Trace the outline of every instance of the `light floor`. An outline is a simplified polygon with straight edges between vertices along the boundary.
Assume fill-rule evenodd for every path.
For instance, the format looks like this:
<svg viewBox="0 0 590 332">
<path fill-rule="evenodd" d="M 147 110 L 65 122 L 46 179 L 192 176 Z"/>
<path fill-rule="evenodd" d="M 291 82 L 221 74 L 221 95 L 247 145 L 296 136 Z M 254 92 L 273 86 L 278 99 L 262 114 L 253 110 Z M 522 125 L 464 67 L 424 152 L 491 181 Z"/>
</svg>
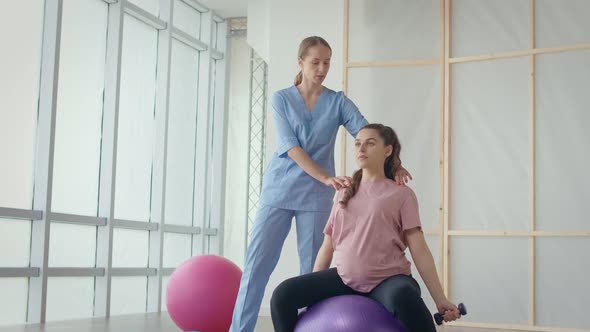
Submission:
<svg viewBox="0 0 590 332">
<path fill-rule="evenodd" d="M 99 318 L 94 319 L 76 320 L 60 322 L 51 322 L 43 325 L 37 324 L 33 324 L 14 326 L 0 326 L 0 332 L 181 332 L 174 324 L 166 312 L 160 314 L 156 313 L 143 314 L 120 316 L 114 316 L 107 320 Z M 498 332 L 507 330 L 485 329 L 458 327 L 445 327 L 438 330 L 446 332 Z M 255 332 L 272 332 L 273 330 L 270 317 L 261 316 L 257 325 Z"/>
</svg>

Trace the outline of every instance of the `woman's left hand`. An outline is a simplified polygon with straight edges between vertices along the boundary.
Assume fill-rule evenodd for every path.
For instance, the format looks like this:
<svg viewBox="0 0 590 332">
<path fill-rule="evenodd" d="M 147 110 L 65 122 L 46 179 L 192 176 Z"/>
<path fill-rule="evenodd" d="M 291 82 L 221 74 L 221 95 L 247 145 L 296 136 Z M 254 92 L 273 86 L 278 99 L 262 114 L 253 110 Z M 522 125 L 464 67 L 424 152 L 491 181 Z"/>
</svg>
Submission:
<svg viewBox="0 0 590 332">
<path fill-rule="evenodd" d="M 395 174 L 394 178 L 395 182 L 399 185 L 404 185 L 413 179 L 410 173 L 404 168 L 400 166 L 396 173 Z"/>
</svg>

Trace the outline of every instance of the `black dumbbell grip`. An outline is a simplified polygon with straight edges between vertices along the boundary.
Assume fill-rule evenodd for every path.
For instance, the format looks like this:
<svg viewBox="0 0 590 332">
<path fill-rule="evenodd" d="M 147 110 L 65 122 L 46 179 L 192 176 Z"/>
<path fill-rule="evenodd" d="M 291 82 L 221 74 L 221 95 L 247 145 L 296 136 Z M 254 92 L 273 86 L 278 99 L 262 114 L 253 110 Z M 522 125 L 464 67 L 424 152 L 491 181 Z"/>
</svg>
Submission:
<svg viewBox="0 0 590 332">
<path fill-rule="evenodd" d="M 435 313 L 437 314 L 434 314 L 434 318 L 437 325 L 442 325 L 444 320 L 443 315 L 439 313 Z M 458 306 L 459 311 L 461 315 L 466 315 L 467 313 L 467 311 L 465 305 L 462 303 L 461 302 Z"/>
</svg>

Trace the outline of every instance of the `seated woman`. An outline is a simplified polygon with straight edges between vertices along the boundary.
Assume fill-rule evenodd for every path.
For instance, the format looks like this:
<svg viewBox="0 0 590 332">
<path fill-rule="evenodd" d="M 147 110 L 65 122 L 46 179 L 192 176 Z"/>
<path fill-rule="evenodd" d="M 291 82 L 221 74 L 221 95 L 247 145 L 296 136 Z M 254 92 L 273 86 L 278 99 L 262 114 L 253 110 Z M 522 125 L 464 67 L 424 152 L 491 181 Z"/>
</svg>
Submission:
<svg viewBox="0 0 590 332">
<path fill-rule="evenodd" d="M 405 325 L 408 332 L 427 332 L 436 331 L 431 314 L 422 299 L 419 285 L 411 275 L 411 265 L 403 252 L 408 247 L 418 270 L 445 321 L 452 321 L 460 317 L 459 309 L 446 298 L 438 278 L 433 258 L 424 238 L 419 217 L 417 198 L 409 187 L 397 184 L 393 179 L 399 164 L 400 144 L 396 134 L 391 128 L 380 124 L 369 124 L 358 132 L 355 143 L 355 157 L 360 169 L 355 172 L 350 186 L 339 190 L 327 224 L 324 230 L 325 237 L 314 266 L 314 272 L 286 280 L 275 289 L 271 301 L 271 311 L 274 328 L 278 332 L 293 332 L 298 318 L 298 310 L 333 296 L 353 294 L 366 296 L 379 302 Z M 334 255 L 336 268 L 329 268 Z"/>
</svg>

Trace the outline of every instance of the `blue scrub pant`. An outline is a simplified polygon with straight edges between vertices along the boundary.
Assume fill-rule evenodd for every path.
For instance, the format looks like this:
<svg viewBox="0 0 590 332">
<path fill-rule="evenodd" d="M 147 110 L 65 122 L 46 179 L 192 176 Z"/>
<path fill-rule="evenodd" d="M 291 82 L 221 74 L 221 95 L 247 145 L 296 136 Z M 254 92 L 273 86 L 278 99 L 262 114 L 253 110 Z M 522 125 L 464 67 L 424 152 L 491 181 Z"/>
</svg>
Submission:
<svg viewBox="0 0 590 332">
<path fill-rule="evenodd" d="M 230 329 L 231 332 L 253 332 L 256 324 L 265 289 L 271 274 L 277 265 L 284 242 L 290 230 L 293 216 L 296 220 L 297 240 L 300 263 L 300 275 L 312 272 L 316 257 L 324 237 L 323 230 L 328 219 L 330 212 L 304 211 L 287 210 L 268 206 L 261 206 L 257 212 L 255 223 L 252 231 L 250 243 L 247 250 L 244 269 Z"/>
</svg>

